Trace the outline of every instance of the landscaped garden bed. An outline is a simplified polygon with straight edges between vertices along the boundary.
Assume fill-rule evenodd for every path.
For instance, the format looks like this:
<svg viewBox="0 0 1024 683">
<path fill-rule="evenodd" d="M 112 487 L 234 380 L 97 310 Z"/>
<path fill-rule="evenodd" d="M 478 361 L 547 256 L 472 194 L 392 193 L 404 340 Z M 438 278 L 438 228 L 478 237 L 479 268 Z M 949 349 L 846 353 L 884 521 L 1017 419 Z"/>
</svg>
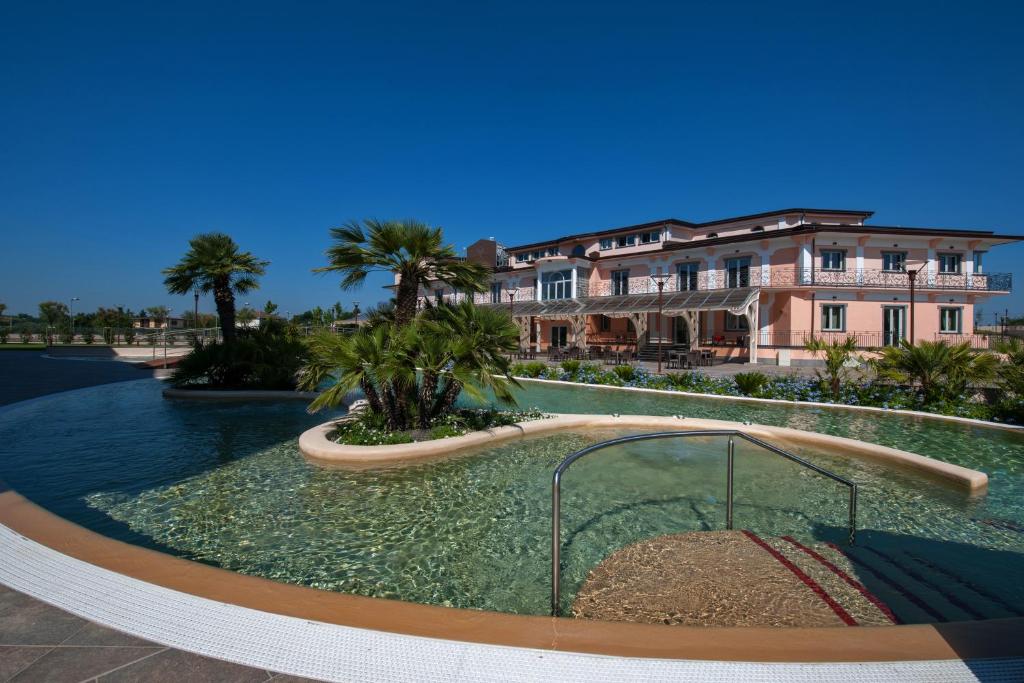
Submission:
<svg viewBox="0 0 1024 683">
<path fill-rule="evenodd" d="M 379 416 L 371 412 L 361 411 L 338 423 L 336 429 L 330 437 L 336 444 L 368 446 L 410 443 L 462 436 L 473 432 L 482 431 L 550 417 L 537 410 L 459 409 L 434 420 L 428 429 L 389 430 Z"/>
</svg>

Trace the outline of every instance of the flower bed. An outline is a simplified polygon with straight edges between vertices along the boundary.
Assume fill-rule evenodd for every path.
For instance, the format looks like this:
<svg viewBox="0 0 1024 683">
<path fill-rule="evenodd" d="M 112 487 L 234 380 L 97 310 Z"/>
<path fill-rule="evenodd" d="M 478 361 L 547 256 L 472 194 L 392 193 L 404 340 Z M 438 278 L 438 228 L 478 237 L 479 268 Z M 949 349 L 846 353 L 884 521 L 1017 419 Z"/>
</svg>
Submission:
<svg viewBox="0 0 1024 683">
<path fill-rule="evenodd" d="M 820 379 L 794 376 L 769 376 L 758 373 L 742 373 L 735 378 L 710 376 L 699 371 L 686 371 L 657 375 L 642 367 L 623 365 L 606 369 L 596 364 L 567 360 L 559 366 L 549 366 L 541 362 L 519 363 L 512 367 L 513 376 L 623 387 L 635 387 L 717 395 L 828 403 L 920 411 L 997 422 L 1018 423 L 1017 416 L 1024 414 L 1024 403 L 1020 399 L 1003 397 L 995 402 L 987 402 L 982 395 L 966 394 L 948 397 L 940 403 L 926 403 L 923 396 L 913 388 L 872 380 L 843 383 L 837 400 Z M 752 382 L 743 380 L 753 375 L 760 375 Z"/>
<path fill-rule="evenodd" d="M 353 415 L 352 419 L 340 422 L 329 438 L 336 443 L 347 445 L 390 445 L 434 440 L 462 436 L 470 433 L 534 420 L 545 419 L 549 416 L 535 409 L 522 411 L 487 409 L 461 409 L 435 420 L 429 429 L 419 430 L 391 431 L 381 424 L 376 416 L 361 411 Z"/>
</svg>

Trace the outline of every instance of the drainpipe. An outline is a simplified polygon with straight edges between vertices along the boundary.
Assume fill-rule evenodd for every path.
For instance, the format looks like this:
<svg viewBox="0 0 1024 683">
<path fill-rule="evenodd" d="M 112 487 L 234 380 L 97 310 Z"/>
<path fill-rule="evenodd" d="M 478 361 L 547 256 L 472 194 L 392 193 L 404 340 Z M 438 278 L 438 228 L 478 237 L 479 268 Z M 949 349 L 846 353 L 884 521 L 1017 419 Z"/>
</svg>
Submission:
<svg viewBox="0 0 1024 683">
<path fill-rule="evenodd" d="M 810 339 L 814 339 L 816 303 L 816 292 L 811 292 L 811 314 L 810 335 Z"/>
</svg>

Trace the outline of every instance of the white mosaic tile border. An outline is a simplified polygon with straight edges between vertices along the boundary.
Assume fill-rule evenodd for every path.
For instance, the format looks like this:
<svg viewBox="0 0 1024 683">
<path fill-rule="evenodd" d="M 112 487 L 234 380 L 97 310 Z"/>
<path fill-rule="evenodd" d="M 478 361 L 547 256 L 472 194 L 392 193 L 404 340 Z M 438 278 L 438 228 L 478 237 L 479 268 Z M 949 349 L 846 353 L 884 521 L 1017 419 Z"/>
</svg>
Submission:
<svg viewBox="0 0 1024 683">
<path fill-rule="evenodd" d="M 410 636 L 314 622 L 221 603 L 150 584 L 63 555 L 0 525 L 0 582 L 86 619 L 172 647 L 257 668 L 332 681 L 356 682 L 509 681 L 609 682 L 630 680 L 716 683 L 727 681 L 817 683 L 856 681 L 916 681 L 932 683 L 955 681 L 1024 681 L 1024 659 L 1000 660 L 814 664 L 783 664 L 626 658 L 488 645 Z"/>
</svg>

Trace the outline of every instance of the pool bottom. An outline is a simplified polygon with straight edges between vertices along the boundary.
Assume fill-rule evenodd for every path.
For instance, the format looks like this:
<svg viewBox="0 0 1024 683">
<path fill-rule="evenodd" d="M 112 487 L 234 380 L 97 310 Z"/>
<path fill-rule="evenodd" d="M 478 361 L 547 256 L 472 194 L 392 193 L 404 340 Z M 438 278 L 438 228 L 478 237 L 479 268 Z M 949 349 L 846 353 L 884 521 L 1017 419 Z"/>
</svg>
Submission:
<svg viewBox="0 0 1024 683">
<path fill-rule="evenodd" d="M 0 523 L 24 538 L 0 532 L 0 571 L 27 579 L 36 576 L 41 593 L 35 596 L 47 600 L 46 584 L 57 586 L 79 603 L 99 607 L 88 586 L 66 579 L 77 576 L 74 566 L 62 564 L 60 556 L 30 562 L 25 551 L 38 543 L 69 557 L 157 586 L 224 603 L 308 620 L 394 633 L 477 643 L 626 657 L 751 662 L 903 662 L 969 659 L 1016 658 L 1024 656 L 1024 618 L 937 625 L 917 625 L 876 628 L 769 629 L 761 628 L 709 629 L 532 617 L 439 607 L 333 593 L 241 575 L 116 541 L 79 527 L 40 508 L 13 491 L 0 492 Z M 117 613 L 127 618 L 149 608 L 137 590 L 130 598 L 121 591 L 111 593 L 101 604 L 116 603 Z"/>
</svg>

